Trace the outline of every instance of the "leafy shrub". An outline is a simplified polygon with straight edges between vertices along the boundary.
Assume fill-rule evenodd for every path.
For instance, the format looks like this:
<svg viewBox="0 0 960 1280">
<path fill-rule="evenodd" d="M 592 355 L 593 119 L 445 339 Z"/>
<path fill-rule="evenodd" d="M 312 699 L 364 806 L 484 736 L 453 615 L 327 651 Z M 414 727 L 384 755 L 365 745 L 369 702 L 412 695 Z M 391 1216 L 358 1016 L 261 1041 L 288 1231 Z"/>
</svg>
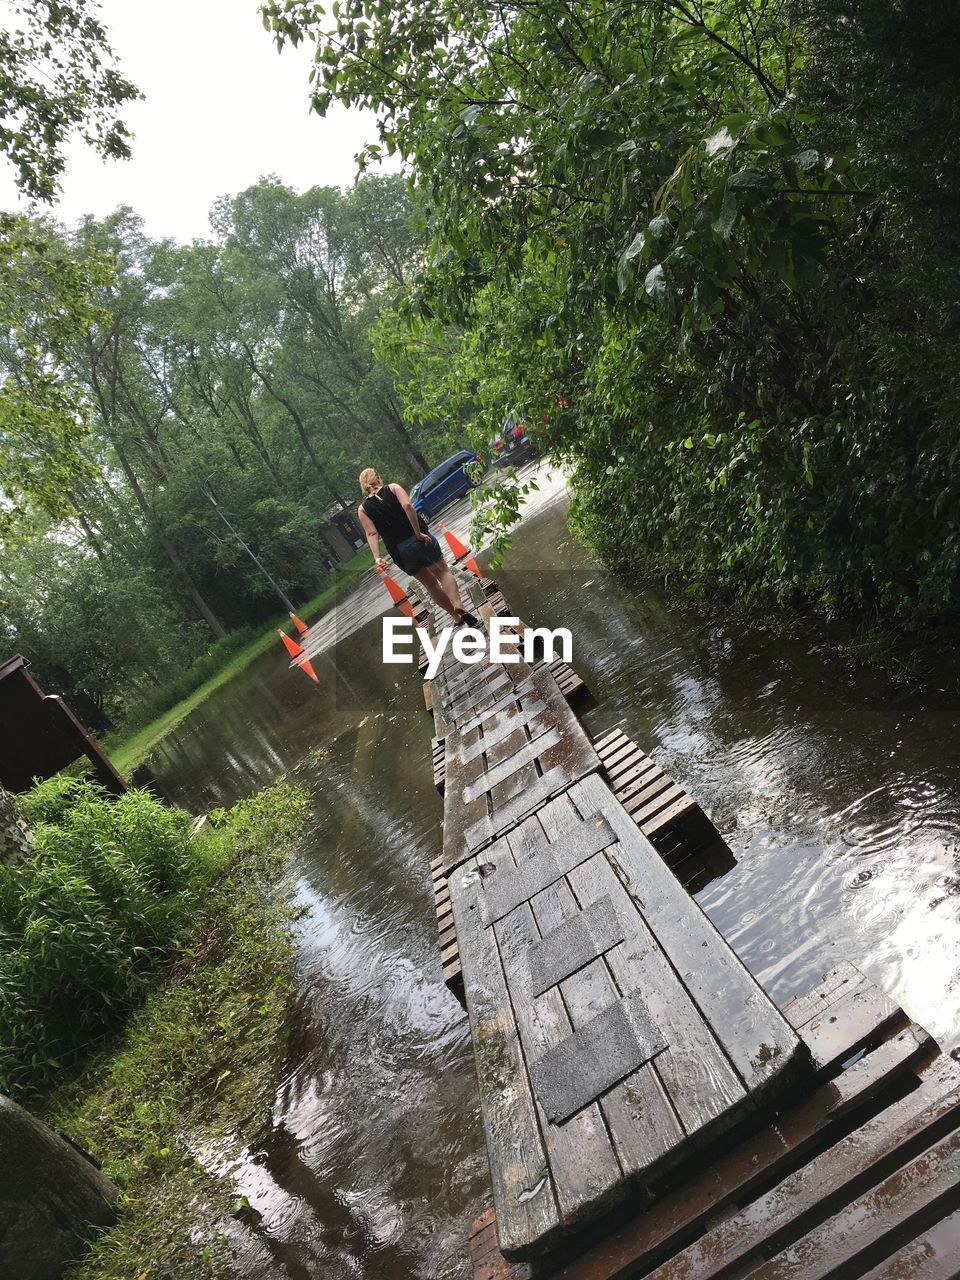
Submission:
<svg viewBox="0 0 960 1280">
<path fill-rule="evenodd" d="M 76 1059 L 137 1003 L 174 950 L 182 943 L 196 913 L 201 893 L 226 856 L 221 842 L 214 836 L 214 850 L 197 857 L 199 842 L 190 840 L 191 815 L 164 805 L 143 791 L 132 791 L 116 800 L 93 782 L 57 778 L 41 784 L 19 802 L 34 828 L 35 854 L 17 867 L 0 867 L 0 1091 L 22 1098 L 37 1092 L 58 1068 Z"/>
</svg>

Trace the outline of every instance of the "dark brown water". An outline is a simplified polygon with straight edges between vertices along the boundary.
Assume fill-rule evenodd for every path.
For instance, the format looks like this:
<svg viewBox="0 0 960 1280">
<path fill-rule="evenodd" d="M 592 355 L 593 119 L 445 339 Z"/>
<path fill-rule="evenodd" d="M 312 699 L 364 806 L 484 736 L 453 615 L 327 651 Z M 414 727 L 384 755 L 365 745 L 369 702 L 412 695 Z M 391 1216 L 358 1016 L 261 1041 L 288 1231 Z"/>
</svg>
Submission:
<svg viewBox="0 0 960 1280">
<path fill-rule="evenodd" d="M 466 1018 L 441 984 L 428 867 L 440 847 L 441 804 L 431 784 L 428 722 L 413 668 L 381 666 L 379 625 L 374 619 L 315 661 L 321 689 L 269 657 L 204 705 L 150 761 L 168 796 L 198 811 L 233 799 L 280 777 L 300 781 L 313 795 L 313 827 L 296 863 L 297 893 L 307 912 L 299 923 L 299 1001 L 286 1069 L 269 1130 L 249 1149 L 228 1142 L 203 1157 L 210 1167 L 228 1173 L 262 1216 L 260 1229 L 236 1238 L 249 1277 L 406 1279 L 464 1277 L 466 1229 L 489 1195 Z M 724 832 L 739 861 L 736 869 L 698 895 L 702 906 L 777 1000 L 804 990 L 841 957 L 855 962 L 949 1048 L 960 1042 L 960 759 L 958 698 L 936 691 L 902 693 L 881 675 L 853 673 L 811 650 L 816 639 L 786 643 L 708 616 L 697 606 L 652 590 L 630 591 L 597 567 L 567 533 L 563 501 L 553 500 L 522 525 L 501 580 L 508 598 L 530 622 L 573 629 L 575 665 L 599 701 L 586 720 L 593 733 L 619 723 L 693 792 Z"/>
</svg>

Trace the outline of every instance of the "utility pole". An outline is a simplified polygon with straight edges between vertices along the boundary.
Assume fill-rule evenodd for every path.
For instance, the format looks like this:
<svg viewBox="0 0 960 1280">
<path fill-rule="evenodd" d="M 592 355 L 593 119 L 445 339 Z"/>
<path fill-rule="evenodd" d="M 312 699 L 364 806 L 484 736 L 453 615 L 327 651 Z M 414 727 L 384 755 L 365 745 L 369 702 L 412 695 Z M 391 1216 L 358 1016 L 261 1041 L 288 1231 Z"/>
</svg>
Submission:
<svg viewBox="0 0 960 1280">
<path fill-rule="evenodd" d="M 225 525 L 254 563 L 257 568 L 268 581 L 284 605 L 287 611 L 291 613 L 295 612 L 294 605 L 289 599 L 252 550 L 232 525 L 216 500 L 208 484 L 201 489 L 204 495 L 214 508 Z"/>
</svg>

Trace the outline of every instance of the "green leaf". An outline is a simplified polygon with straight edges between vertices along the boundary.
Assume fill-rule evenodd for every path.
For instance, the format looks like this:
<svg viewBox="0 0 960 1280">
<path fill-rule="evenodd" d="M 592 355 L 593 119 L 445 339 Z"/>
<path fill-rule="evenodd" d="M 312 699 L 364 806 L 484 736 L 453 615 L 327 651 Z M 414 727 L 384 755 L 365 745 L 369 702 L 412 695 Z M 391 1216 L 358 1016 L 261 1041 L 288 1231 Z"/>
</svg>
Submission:
<svg viewBox="0 0 960 1280">
<path fill-rule="evenodd" d="M 754 130 L 751 136 L 751 141 L 755 141 L 765 148 L 779 149 L 793 144 L 795 140 L 791 131 L 780 121 L 771 120 L 758 125 Z"/>
<path fill-rule="evenodd" d="M 644 287 L 647 294 L 655 298 L 664 296 L 668 290 L 664 270 L 662 264 L 657 264 L 648 271 L 644 281 Z"/>
<path fill-rule="evenodd" d="M 732 174 L 727 181 L 728 188 L 736 190 L 745 189 L 762 189 L 770 186 L 770 178 L 765 174 L 754 168 L 747 168 Z"/>
<path fill-rule="evenodd" d="M 728 183 L 724 190 L 724 194 L 719 215 L 712 225 L 717 234 L 724 240 L 729 239 L 738 211 L 738 207 L 735 195 Z"/>
</svg>

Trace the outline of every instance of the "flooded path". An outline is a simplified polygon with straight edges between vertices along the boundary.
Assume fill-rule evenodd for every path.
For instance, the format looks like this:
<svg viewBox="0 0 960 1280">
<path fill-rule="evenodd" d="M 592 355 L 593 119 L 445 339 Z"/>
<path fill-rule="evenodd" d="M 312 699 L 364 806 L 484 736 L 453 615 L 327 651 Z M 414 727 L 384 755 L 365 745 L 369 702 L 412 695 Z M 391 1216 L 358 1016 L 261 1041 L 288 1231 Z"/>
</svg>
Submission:
<svg viewBox="0 0 960 1280">
<path fill-rule="evenodd" d="M 312 830 L 296 864 L 299 997 L 284 1079 L 274 1101 L 272 1124 L 250 1150 L 207 1152 L 208 1166 L 228 1173 L 262 1216 L 262 1230 L 243 1247 L 242 1271 L 246 1276 L 445 1280 L 467 1276 L 465 1241 L 470 1218 L 486 1206 L 489 1192 L 466 1018 L 440 982 L 428 864 L 439 850 L 441 807 L 431 779 L 428 723 L 414 669 L 381 665 L 377 594 L 363 587 L 361 626 L 315 657 L 320 689 L 287 668 L 280 648 L 209 700 L 150 759 L 167 796 L 197 811 L 226 803 L 282 776 L 302 783 L 313 796 Z M 705 615 L 702 607 L 650 590 L 632 591 L 600 569 L 566 532 L 564 494 L 554 483 L 521 528 L 499 581 L 530 622 L 573 629 L 575 665 L 599 701 L 585 719 L 594 735 L 618 723 L 693 793 L 727 837 L 739 866 L 698 895 L 700 903 L 776 1000 L 805 989 L 840 957 L 857 964 L 949 1049 L 960 1043 L 960 748 L 954 741 L 960 701 L 936 690 L 905 694 L 880 675 L 851 672 L 811 650 L 816 640 L 784 642 Z"/>
</svg>

